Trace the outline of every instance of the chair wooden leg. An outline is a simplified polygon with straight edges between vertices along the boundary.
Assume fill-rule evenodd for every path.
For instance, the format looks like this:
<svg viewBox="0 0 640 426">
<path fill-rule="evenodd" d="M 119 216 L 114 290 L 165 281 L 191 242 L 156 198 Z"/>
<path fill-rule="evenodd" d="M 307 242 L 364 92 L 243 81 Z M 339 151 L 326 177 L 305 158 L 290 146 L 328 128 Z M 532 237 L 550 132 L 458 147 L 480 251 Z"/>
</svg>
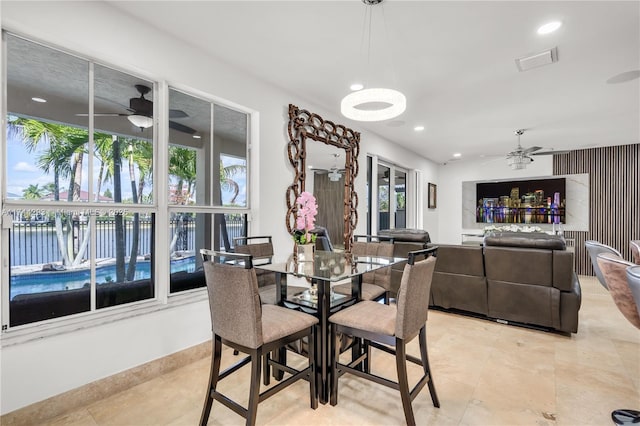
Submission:
<svg viewBox="0 0 640 426">
<path fill-rule="evenodd" d="M 212 391 L 216 390 L 219 374 L 222 346 L 221 337 L 214 334 L 212 344 L 212 349 L 210 375 L 202 413 L 201 412 L 200 426 L 204 426 L 207 424 L 210 414 L 213 402 Z"/>
<path fill-rule="evenodd" d="M 318 405 L 318 394 L 316 376 L 317 367 L 314 360 L 315 352 L 315 326 L 311 326 L 311 333 L 308 337 L 308 356 L 310 371 L 309 376 L 310 398 L 310 404 L 312 409 L 317 409 Z"/>
<path fill-rule="evenodd" d="M 368 340 L 364 339 L 363 340 L 362 346 L 363 348 L 363 352 L 361 352 L 366 354 L 366 356 L 362 364 L 363 368 L 364 373 L 370 373 L 371 363 L 371 347 Z"/>
<path fill-rule="evenodd" d="M 428 359 L 428 355 L 426 337 L 426 326 L 423 326 L 419 333 L 419 343 L 424 374 L 429 376 L 428 385 L 432 401 L 434 406 L 438 408 L 440 407 L 439 399 L 438 398 L 433 380 L 433 376 L 430 367 Z"/>
<path fill-rule="evenodd" d="M 398 383 L 404 411 L 406 424 L 409 426 L 416 426 L 411 403 L 406 365 L 406 346 L 404 340 L 396 338 L 396 364 L 398 379 Z"/>
<path fill-rule="evenodd" d="M 271 368 L 269 362 L 271 358 L 272 354 L 272 353 L 268 352 L 270 353 L 265 353 L 263 356 L 263 364 L 264 362 L 263 371 L 263 384 L 267 387 L 270 383 L 270 374 Z"/>
<path fill-rule="evenodd" d="M 251 370 L 250 391 L 249 404 L 248 402 L 246 425 L 249 426 L 254 426 L 256 422 L 257 409 L 259 401 L 261 372 L 261 369 L 263 358 L 261 350 L 254 350 L 251 354 Z"/>
<path fill-rule="evenodd" d="M 337 329 L 337 325 L 331 324 L 330 350 L 330 370 L 331 382 L 330 405 L 334 406 L 337 405 L 338 395 L 338 370 L 337 366 L 339 359 L 341 346 L 341 342 L 338 339 Z"/>
</svg>

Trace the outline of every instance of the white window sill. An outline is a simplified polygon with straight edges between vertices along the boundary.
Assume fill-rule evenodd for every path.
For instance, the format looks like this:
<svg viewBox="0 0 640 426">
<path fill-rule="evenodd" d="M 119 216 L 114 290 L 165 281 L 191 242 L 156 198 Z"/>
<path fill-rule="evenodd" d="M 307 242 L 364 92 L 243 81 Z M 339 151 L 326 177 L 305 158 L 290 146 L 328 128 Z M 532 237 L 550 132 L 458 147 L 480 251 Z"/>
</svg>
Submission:
<svg viewBox="0 0 640 426">
<path fill-rule="evenodd" d="M 0 334 L 0 348 L 8 347 L 76 331 L 148 314 L 189 304 L 200 302 L 208 299 L 206 287 L 204 287 L 169 295 L 167 303 L 163 303 L 157 299 L 152 299 L 91 311 L 10 328 Z"/>
</svg>

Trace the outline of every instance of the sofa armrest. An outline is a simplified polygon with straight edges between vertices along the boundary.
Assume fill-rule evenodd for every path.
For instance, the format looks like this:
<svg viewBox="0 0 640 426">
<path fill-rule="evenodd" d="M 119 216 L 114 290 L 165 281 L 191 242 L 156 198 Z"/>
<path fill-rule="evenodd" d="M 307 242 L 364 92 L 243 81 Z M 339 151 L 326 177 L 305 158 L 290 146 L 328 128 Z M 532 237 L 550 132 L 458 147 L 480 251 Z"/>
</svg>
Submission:
<svg viewBox="0 0 640 426">
<path fill-rule="evenodd" d="M 553 250 L 553 286 L 562 291 L 573 291 L 574 287 L 574 280 L 575 276 L 574 269 L 574 252 L 563 250 Z"/>
</svg>

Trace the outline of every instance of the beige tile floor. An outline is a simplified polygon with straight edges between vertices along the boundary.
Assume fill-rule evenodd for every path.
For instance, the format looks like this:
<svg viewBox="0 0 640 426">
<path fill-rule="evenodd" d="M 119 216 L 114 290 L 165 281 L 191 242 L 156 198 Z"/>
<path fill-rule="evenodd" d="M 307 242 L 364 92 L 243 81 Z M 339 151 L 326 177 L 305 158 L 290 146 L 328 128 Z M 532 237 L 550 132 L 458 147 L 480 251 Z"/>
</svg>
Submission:
<svg viewBox="0 0 640 426">
<path fill-rule="evenodd" d="M 619 313 L 607 292 L 591 277 L 581 277 L 583 293 L 579 332 L 571 337 L 511 326 L 431 310 L 428 325 L 428 344 L 434 380 L 442 407 L 433 408 L 426 386 L 413 403 L 417 425 L 611 425 L 610 412 L 618 408 L 640 408 L 640 333 Z M 193 425 L 198 423 L 208 377 L 209 359 L 202 359 L 127 390 L 47 422 L 51 425 Z M 299 382 L 261 404 L 258 409 L 258 424 L 281 425 L 398 425 L 405 423 L 400 398 L 394 391 L 352 376 L 343 376 L 340 382 L 339 406 L 322 405 L 315 411 L 309 408 L 307 382 Z M 221 383 L 220 389 L 243 402 L 247 402 L 248 367 Z M 209 425 L 243 425 L 242 418 L 215 401 Z M 395 377 L 393 357 L 379 353 L 373 360 L 374 370 L 391 378 Z M 235 359 L 226 349 L 223 353 L 223 367 Z M 410 352 L 418 354 L 417 345 L 413 345 Z M 410 377 L 417 377 L 417 370 L 410 370 Z"/>
</svg>

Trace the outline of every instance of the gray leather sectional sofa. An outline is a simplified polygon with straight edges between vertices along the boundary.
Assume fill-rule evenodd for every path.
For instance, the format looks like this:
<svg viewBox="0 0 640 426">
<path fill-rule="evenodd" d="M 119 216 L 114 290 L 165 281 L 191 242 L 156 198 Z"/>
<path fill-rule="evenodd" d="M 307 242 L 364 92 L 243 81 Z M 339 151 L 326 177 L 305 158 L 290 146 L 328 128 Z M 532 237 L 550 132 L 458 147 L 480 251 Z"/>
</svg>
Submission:
<svg viewBox="0 0 640 426">
<path fill-rule="evenodd" d="M 455 246 L 439 245 L 431 290 L 431 305 L 442 308 L 459 310 L 481 315 L 488 318 L 537 326 L 568 333 L 578 332 L 578 313 L 581 303 L 581 293 L 580 284 L 574 270 L 573 252 L 566 250 L 564 238 L 545 234 L 502 233 L 485 236 L 484 246 Z"/>
<path fill-rule="evenodd" d="M 429 232 L 412 229 L 394 229 L 379 232 L 378 238 L 393 240 L 395 257 L 405 257 L 409 251 L 418 250 L 429 245 L 438 245 L 437 258 L 431 289 L 430 306 L 507 322 L 536 326 L 567 333 L 576 333 L 578 328 L 578 313 L 581 303 L 581 287 L 574 269 L 574 253 L 567 250 L 564 238 L 541 233 L 495 233 L 486 235 L 483 246 L 430 244 Z M 400 284 L 404 263 L 392 266 L 391 285 L 391 294 L 395 294 Z"/>
</svg>

